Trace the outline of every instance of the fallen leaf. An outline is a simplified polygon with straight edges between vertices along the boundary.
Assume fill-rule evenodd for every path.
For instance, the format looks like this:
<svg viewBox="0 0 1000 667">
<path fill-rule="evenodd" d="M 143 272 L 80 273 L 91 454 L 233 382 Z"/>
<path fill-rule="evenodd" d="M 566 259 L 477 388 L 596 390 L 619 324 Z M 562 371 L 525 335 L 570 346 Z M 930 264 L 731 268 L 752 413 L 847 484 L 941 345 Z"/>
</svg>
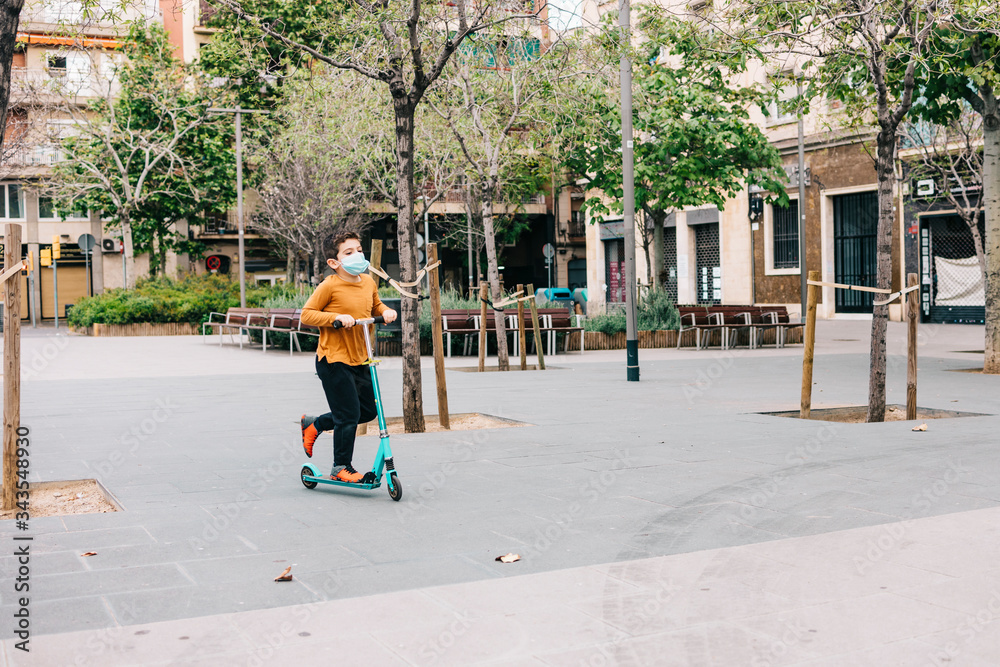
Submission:
<svg viewBox="0 0 1000 667">
<path fill-rule="evenodd" d="M 511 563 L 520 560 L 520 555 L 512 553 L 507 554 L 502 556 L 498 556 L 495 560 L 499 562 L 506 563 Z"/>
<path fill-rule="evenodd" d="M 291 574 L 291 566 L 289 566 L 277 577 L 273 580 L 277 582 L 282 581 L 292 581 L 293 578 Z"/>
<path fill-rule="evenodd" d="M 53 496 L 54 497 L 56 498 L 61 497 L 62 494 L 60 493 L 54 493 Z"/>
<path fill-rule="evenodd" d="M 82 554 L 81 553 L 81 557 L 88 557 L 97 555 L 97 552 L 95 552 L 89 551 Z"/>
<path fill-rule="evenodd" d="M 927 423 L 923 423 L 918 426 L 912 428 L 912 431 L 926 431 L 927 429 Z"/>
</svg>

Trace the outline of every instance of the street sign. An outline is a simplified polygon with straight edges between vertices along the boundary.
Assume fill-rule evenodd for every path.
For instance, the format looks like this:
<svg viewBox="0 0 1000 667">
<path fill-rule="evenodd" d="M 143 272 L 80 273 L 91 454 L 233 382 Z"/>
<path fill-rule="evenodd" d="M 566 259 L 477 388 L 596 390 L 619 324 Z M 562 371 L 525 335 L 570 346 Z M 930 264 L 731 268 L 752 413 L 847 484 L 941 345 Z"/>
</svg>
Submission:
<svg viewBox="0 0 1000 667">
<path fill-rule="evenodd" d="M 417 248 L 421 248 L 424 247 L 424 238 L 422 234 L 418 233 L 416 235 L 416 244 Z"/>
<path fill-rule="evenodd" d="M 85 254 L 89 254 L 96 244 L 97 242 L 96 238 L 93 235 L 86 233 L 80 236 L 77 241 L 78 246 Z"/>
<path fill-rule="evenodd" d="M 546 243 L 543 247 L 542 251 L 545 258 L 548 259 L 552 259 L 555 254 L 555 247 L 550 243 Z"/>
<path fill-rule="evenodd" d="M 206 268 L 210 271 L 214 273 L 220 269 L 221 265 L 221 257 L 213 255 L 206 258 Z"/>
</svg>

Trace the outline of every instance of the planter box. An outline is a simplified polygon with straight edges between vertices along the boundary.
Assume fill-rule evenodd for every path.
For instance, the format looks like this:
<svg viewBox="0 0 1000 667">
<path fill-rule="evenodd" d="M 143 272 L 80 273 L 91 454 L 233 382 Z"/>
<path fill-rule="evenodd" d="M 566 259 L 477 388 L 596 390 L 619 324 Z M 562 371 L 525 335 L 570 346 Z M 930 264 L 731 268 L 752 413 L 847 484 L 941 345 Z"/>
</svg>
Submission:
<svg viewBox="0 0 1000 667">
<path fill-rule="evenodd" d="M 609 350 L 626 349 L 626 335 L 623 331 L 615 334 L 608 334 L 592 332 L 585 332 L 585 350 Z M 677 341 L 677 331 L 671 330 L 662 330 L 660 331 L 638 331 L 638 338 L 639 348 L 644 349 L 674 347 Z M 570 341 L 570 348 L 578 350 L 578 337 L 574 336 Z"/>
<path fill-rule="evenodd" d="M 113 325 L 96 323 L 88 330 L 88 335 L 99 337 L 154 336 L 198 335 L 199 331 L 199 325 L 188 323 L 138 323 L 122 325 Z"/>
</svg>

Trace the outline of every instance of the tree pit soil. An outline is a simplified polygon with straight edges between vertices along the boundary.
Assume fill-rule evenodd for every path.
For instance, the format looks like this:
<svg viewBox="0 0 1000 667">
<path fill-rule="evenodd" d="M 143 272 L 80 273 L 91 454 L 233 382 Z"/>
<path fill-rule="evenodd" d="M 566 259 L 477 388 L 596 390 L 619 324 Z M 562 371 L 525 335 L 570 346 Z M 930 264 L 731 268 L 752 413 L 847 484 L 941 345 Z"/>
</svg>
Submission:
<svg viewBox="0 0 1000 667">
<path fill-rule="evenodd" d="M 866 423 L 867 413 L 867 406 L 849 406 L 845 407 L 811 409 L 809 420 L 825 421 L 854 424 Z M 988 416 L 983 413 L 979 413 L 925 408 L 918 407 L 916 421 L 964 417 Z M 885 422 L 907 421 L 906 416 L 906 405 L 890 404 L 886 406 Z M 759 414 L 799 419 L 799 410 L 789 411 L 765 412 Z"/>
<path fill-rule="evenodd" d="M 425 415 L 426 433 L 504 428 L 527 426 L 526 423 L 479 413 L 457 413 L 449 415 L 450 429 L 445 429 L 441 426 L 438 415 Z M 386 420 L 389 435 L 404 434 L 403 417 L 391 417 Z M 378 424 L 376 420 L 367 425 L 367 435 L 378 435 Z M 363 430 L 359 430 L 359 435 L 366 435 Z"/>
<path fill-rule="evenodd" d="M 119 506 L 109 499 L 103 488 L 93 479 L 30 483 L 29 492 L 28 515 L 32 518 L 77 514 L 119 512 Z M 0 512 L 0 520 L 14 519 L 24 509 L 16 509 Z"/>
</svg>

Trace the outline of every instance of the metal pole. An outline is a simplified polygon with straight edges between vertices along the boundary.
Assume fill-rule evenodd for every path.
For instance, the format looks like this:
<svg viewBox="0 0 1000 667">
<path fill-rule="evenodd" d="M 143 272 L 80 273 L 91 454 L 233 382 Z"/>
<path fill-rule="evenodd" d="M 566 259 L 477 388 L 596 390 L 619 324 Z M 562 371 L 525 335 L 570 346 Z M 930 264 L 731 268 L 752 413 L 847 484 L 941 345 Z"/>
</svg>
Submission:
<svg viewBox="0 0 1000 667">
<path fill-rule="evenodd" d="M 424 248 L 425 266 L 430 263 L 429 252 L 430 243 L 429 230 L 429 207 L 426 197 L 423 201 L 424 207 Z M 428 296 L 430 293 L 430 271 L 425 275 L 428 292 Z"/>
<path fill-rule="evenodd" d="M 798 119 L 798 202 L 797 206 L 798 214 L 798 231 L 799 241 L 798 246 L 800 278 L 800 296 L 801 322 L 805 323 L 807 318 L 808 298 L 806 255 L 806 237 L 805 214 L 806 205 L 805 196 L 804 138 L 804 119 L 800 105 Z M 801 77 L 797 82 L 797 94 L 801 101 L 802 91 Z"/>
<path fill-rule="evenodd" d="M 630 0 L 620 0 L 619 11 L 619 21 L 622 39 L 622 53 L 620 61 L 622 138 L 625 266 L 626 336 L 627 381 L 639 381 L 636 294 L 634 169 L 632 111 L 632 72 L 628 52 L 630 45 Z"/>
<path fill-rule="evenodd" d="M 469 276 L 468 280 L 469 284 L 469 293 L 472 297 L 474 284 L 475 276 L 478 271 L 478 266 L 474 270 L 473 248 L 472 246 L 473 242 L 471 216 L 471 212 L 467 203 L 466 207 L 467 223 L 468 266 L 469 272 Z"/>
<path fill-rule="evenodd" d="M 245 262 L 244 239 L 243 198 L 243 177 L 242 150 L 241 109 L 237 105 L 235 115 L 236 145 L 237 179 L 237 210 L 238 232 L 239 277 L 241 309 L 246 307 Z"/>
<path fill-rule="evenodd" d="M 90 269 L 90 251 L 86 250 L 84 251 L 85 259 L 85 275 L 87 282 L 87 295 L 92 296 L 91 284 Z"/>
<path fill-rule="evenodd" d="M 37 328 L 36 314 L 38 303 L 35 297 L 36 266 L 41 266 L 35 259 L 31 246 L 29 244 L 28 251 L 31 261 L 32 270 L 28 273 L 28 305 L 31 317 L 31 324 L 32 328 Z"/>
<path fill-rule="evenodd" d="M 122 227 L 122 259 L 123 279 L 123 283 L 122 288 L 127 290 L 127 268 L 126 264 L 125 241 L 125 227 L 123 222 Z"/>
<path fill-rule="evenodd" d="M 53 279 L 53 293 L 55 312 L 55 329 L 59 328 L 58 298 L 57 273 L 57 260 L 54 256 L 52 259 Z"/>
</svg>

